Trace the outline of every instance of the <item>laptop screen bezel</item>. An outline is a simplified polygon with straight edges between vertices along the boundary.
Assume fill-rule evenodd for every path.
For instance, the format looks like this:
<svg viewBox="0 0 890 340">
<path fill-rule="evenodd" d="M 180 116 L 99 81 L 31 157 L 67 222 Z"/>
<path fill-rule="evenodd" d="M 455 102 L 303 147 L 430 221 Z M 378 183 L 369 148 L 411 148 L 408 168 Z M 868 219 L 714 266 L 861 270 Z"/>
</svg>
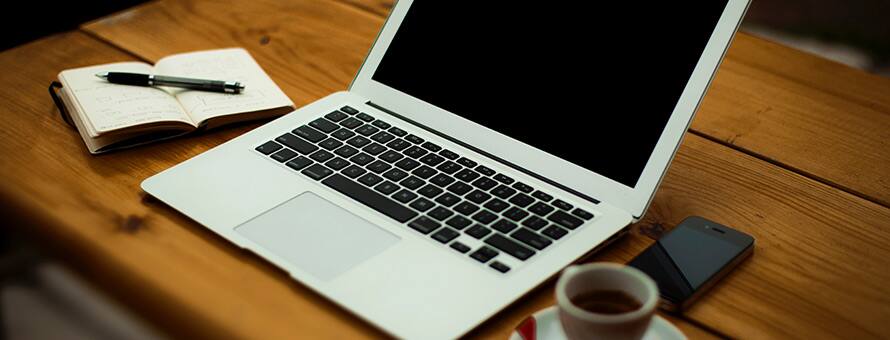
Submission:
<svg viewBox="0 0 890 340">
<path fill-rule="evenodd" d="M 375 104 L 525 169 L 560 185 L 585 195 L 616 206 L 629 212 L 636 218 L 642 217 L 678 148 L 705 93 L 747 9 L 750 0 L 729 0 L 665 127 L 635 187 L 630 187 L 493 130 L 374 80 L 373 76 L 388 47 L 414 0 L 399 0 L 395 5 L 364 62 L 348 89 Z M 626 126 L 628 139 L 633 137 L 633 126 Z M 569 99 L 569 101 L 586 102 L 585 98 Z M 591 148 L 591 156 L 596 156 L 596 148 Z M 472 5 L 467 5 L 467 10 L 472 10 Z"/>
</svg>

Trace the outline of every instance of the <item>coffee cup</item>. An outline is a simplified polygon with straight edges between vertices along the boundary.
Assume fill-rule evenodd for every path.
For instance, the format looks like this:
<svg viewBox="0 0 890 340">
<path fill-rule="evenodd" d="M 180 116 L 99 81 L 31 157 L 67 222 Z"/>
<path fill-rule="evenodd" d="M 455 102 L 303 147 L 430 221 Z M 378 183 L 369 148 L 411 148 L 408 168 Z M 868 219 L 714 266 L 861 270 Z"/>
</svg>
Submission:
<svg viewBox="0 0 890 340">
<path fill-rule="evenodd" d="M 611 339 L 620 340 L 641 339 L 648 329 L 659 300 L 659 294 L 656 284 L 648 275 L 633 267 L 611 263 L 595 263 L 568 267 L 564 270 L 556 284 L 556 298 L 559 311 L 559 318 L 568 339 Z"/>
</svg>

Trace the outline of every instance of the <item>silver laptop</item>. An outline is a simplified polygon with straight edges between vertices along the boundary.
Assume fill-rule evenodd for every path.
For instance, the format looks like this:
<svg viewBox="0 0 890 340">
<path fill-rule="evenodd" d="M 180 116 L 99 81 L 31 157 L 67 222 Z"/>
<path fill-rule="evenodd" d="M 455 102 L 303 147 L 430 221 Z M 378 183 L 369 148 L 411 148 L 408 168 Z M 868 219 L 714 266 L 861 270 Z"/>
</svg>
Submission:
<svg viewBox="0 0 890 340">
<path fill-rule="evenodd" d="M 616 237 L 645 212 L 745 12 L 749 1 L 665 2 L 624 5 L 587 4 L 590 8 L 573 8 L 574 4 L 475 3 L 401 0 L 395 6 L 348 91 L 334 93 L 145 180 L 142 189 L 235 244 L 246 248 L 288 272 L 294 279 L 392 335 L 407 338 L 451 338 L 461 336 L 573 262 Z"/>
</svg>

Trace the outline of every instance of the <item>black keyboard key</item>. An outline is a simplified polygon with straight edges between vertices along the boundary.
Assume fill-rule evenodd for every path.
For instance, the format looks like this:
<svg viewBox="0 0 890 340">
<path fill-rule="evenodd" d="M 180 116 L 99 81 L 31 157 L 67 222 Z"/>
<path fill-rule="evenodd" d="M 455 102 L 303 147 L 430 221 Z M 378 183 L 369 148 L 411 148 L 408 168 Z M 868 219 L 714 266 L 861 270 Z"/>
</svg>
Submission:
<svg viewBox="0 0 890 340">
<path fill-rule="evenodd" d="M 368 114 L 363 112 L 362 112 L 355 116 L 358 118 L 363 121 L 368 122 L 370 122 L 374 120 L 374 118 Z"/>
<path fill-rule="evenodd" d="M 361 148 L 370 143 L 372 142 L 368 139 L 362 136 L 356 136 L 347 141 L 348 144 L 353 146 L 357 148 Z"/>
<path fill-rule="evenodd" d="M 542 233 L 543 234 L 555 240 L 557 240 L 568 234 L 568 231 L 562 228 L 555 225 L 551 225 L 543 230 Z"/>
<path fill-rule="evenodd" d="M 398 185 L 389 181 L 384 181 L 386 182 L 381 183 L 374 187 L 375 190 L 382 193 L 383 194 L 387 195 L 391 194 L 400 188 L 399 187 Z"/>
<path fill-rule="evenodd" d="M 351 164 L 346 160 L 342 158 L 338 157 L 337 157 L 333 159 L 332 159 L 325 163 L 326 166 L 334 170 L 340 170 Z"/>
<path fill-rule="evenodd" d="M 403 130 L 397 127 L 390 127 L 388 131 L 393 134 L 400 137 L 403 137 L 408 133 Z"/>
<path fill-rule="evenodd" d="M 464 215 L 469 216 L 480 209 L 479 206 L 476 205 L 467 201 L 464 201 L 459 204 L 453 207 L 454 210 Z"/>
<path fill-rule="evenodd" d="M 458 215 L 457 215 L 447 220 L 446 224 L 458 230 L 461 230 L 472 224 L 472 221 L 465 217 Z"/>
<path fill-rule="evenodd" d="M 509 204 L 501 200 L 495 198 L 485 204 L 484 207 L 491 210 L 495 212 L 500 212 L 509 207 Z"/>
<path fill-rule="evenodd" d="M 493 249 L 486 246 L 482 246 L 482 247 L 478 249 L 470 255 L 470 257 L 480 262 L 485 263 L 500 254 Z"/>
<path fill-rule="evenodd" d="M 567 213 L 563 211 L 559 210 L 551 214 L 546 218 L 550 221 L 556 223 L 562 226 L 573 230 L 583 224 L 582 220 Z"/>
<path fill-rule="evenodd" d="M 473 168 L 477 166 L 478 165 L 476 162 L 464 157 L 461 157 L 461 158 L 457 160 L 457 163 L 464 166 L 469 168 Z"/>
<path fill-rule="evenodd" d="M 509 199 L 509 202 L 513 204 L 523 208 L 527 206 L 535 201 L 534 198 L 531 197 L 522 193 L 519 193 Z"/>
<path fill-rule="evenodd" d="M 452 174 L 460 170 L 462 167 L 456 163 L 449 161 L 447 161 L 437 166 L 437 170 L 439 170 L 443 172 L 448 174 Z"/>
<path fill-rule="evenodd" d="M 342 174 L 350 178 L 357 178 L 357 177 L 362 175 L 367 172 L 366 170 L 358 166 L 354 165 L 350 165 L 350 166 L 343 170 Z"/>
<path fill-rule="evenodd" d="M 442 148 L 439 146 L 431 142 L 428 141 L 424 143 L 423 142 L 422 147 L 428 150 L 433 152 L 437 152 L 441 150 Z"/>
<path fill-rule="evenodd" d="M 366 174 L 358 178 L 358 181 L 363 184 L 370 187 L 374 186 L 383 181 L 384 180 L 380 177 L 371 173 L 366 173 Z"/>
<path fill-rule="evenodd" d="M 402 151 L 409 146 L 411 144 L 402 139 L 395 139 L 388 143 L 387 146 L 394 150 L 398 151 Z"/>
<path fill-rule="evenodd" d="M 446 244 L 459 236 L 458 232 L 450 228 L 445 227 L 441 229 L 432 235 L 432 238 L 444 244 Z"/>
<path fill-rule="evenodd" d="M 498 174 L 493 177 L 493 178 L 498 181 L 500 182 L 508 185 L 514 182 L 514 178 L 513 180 L 512 178 L 502 174 Z"/>
<path fill-rule="evenodd" d="M 444 190 L 436 186 L 431 184 L 428 184 L 418 190 L 417 192 L 422 195 L 428 198 L 433 198 L 437 196 L 443 192 Z"/>
<path fill-rule="evenodd" d="M 281 144 L 276 143 L 273 141 L 269 141 L 255 148 L 255 150 L 265 155 L 268 155 L 282 148 Z"/>
<path fill-rule="evenodd" d="M 492 235 L 485 240 L 485 243 L 490 245 L 516 258 L 524 261 L 535 254 L 535 251 L 524 246 L 497 233 Z"/>
<path fill-rule="evenodd" d="M 450 160 L 454 160 L 460 157 L 459 156 L 457 153 L 455 153 L 447 149 L 443 149 L 438 153 L 442 156 Z"/>
<path fill-rule="evenodd" d="M 431 153 L 428 154 L 420 158 L 419 161 L 426 164 L 430 166 L 435 166 L 441 163 L 445 160 L 444 157 Z"/>
<path fill-rule="evenodd" d="M 419 198 L 410 203 L 409 206 L 421 212 L 425 212 L 427 210 L 431 208 L 435 205 L 434 203 L 424 198 Z"/>
<path fill-rule="evenodd" d="M 477 239 L 481 239 L 486 236 L 492 232 L 491 229 L 489 229 L 481 225 L 477 224 L 476 224 L 466 230 L 465 233 Z"/>
<path fill-rule="evenodd" d="M 494 187 L 498 185 L 495 181 L 488 177 L 481 177 L 476 180 L 472 182 L 472 185 L 484 191 L 487 191 Z"/>
<path fill-rule="evenodd" d="M 371 124 L 383 130 L 389 129 L 391 126 L 390 124 L 385 122 L 381 120 L 376 120 Z"/>
<path fill-rule="evenodd" d="M 324 162 L 336 156 L 333 154 L 325 150 L 319 150 L 308 157 L 318 162 Z"/>
<path fill-rule="evenodd" d="M 297 156 L 298 155 L 295 151 L 285 148 L 284 148 L 274 154 L 270 157 L 279 162 L 284 162 L 289 160 Z"/>
<path fill-rule="evenodd" d="M 477 178 L 481 176 L 476 172 L 468 168 L 460 171 L 455 174 L 454 176 L 459 179 L 466 182 L 471 182 Z"/>
<path fill-rule="evenodd" d="M 507 273 L 510 269 L 510 267 L 502 263 L 497 261 L 493 261 L 489 266 L 494 269 L 501 273 Z"/>
<path fill-rule="evenodd" d="M 539 230 L 544 227 L 548 224 L 545 220 L 533 215 L 523 221 L 522 224 L 523 225 L 533 230 Z"/>
<path fill-rule="evenodd" d="M 394 199 L 402 203 L 406 203 L 406 204 L 411 201 L 418 196 L 414 193 L 405 189 L 403 189 L 392 195 Z"/>
<path fill-rule="evenodd" d="M 338 123 L 342 126 L 349 129 L 353 129 L 357 127 L 362 125 L 363 123 L 362 121 L 353 117 L 349 117 Z"/>
<path fill-rule="evenodd" d="M 488 176 L 494 175 L 495 173 L 495 171 L 489 168 L 482 165 L 480 165 L 476 167 L 475 170 L 483 175 Z"/>
<path fill-rule="evenodd" d="M 476 221 L 486 225 L 492 222 L 496 219 L 497 219 L 497 215 L 494 214 L 486 210 L 483 210 L 479 212 L 472 216 L 472 219 Z"/>
<path fill-rule="evenodd" d="M 338 122 L 348 117 L 348 115 L 341 111 L 337 110 L 335 110 L 324 116 L 328 119 L 335 122 Z"/>
<path fill-rule="evenodd" d="M 534 197 L 546 203 L 553 199 L 554 198 L 550 195 L 545 193 L 539 190 L 540 191 L 536 191 L 531 195 Z"/>
<path fill-rule="evenodd" d="M 350 146 L 346 145 L 336 150 L 334 153 L 342 157 L 347 158 L 348 158 L 358 153 L 360 151 Z"/>
<path fill-rule="evenodd" d="M 367 153 L 373 155 L 377 155 L 387 150 L 384 146 L 378 143 L 374 142 L 364 147 L 362 150 Z"/>
<path fill-rule="evenodd" d="M 508 233 L 518 227 L 518 225 L 505 219 L 501 219 L 491 225 L 492 228 L 499 231 L 503 233 Z"/>
<path fill-rule="evenodd" d="M 529 215 L 529 213 L 523 210 L 516 207 L 512 207 L 501 214 L 503 215 L 503 216 L 517 222 Z"/>
<path fill-rule="evenodd" d="M 412 146 L 403 151 L 404 154 L 412 158 L 416 159 L 424 155 L 429 152 L 428 151 L 424 149 L 417 146 Z"/>
<path fill-rule="evenodd" d="M 492 197 L 488 194 L 478 189 L 465 196 L 466 199 L 475 203 L 480 204 L 484 203 L 485 202 Z"/>
<path fill-rule="evenodd" d="M 514 188 L 522 192 L 527 193 L 531 193 L 534 189 L 530 186 L 524 183 L 520 182 L 516 182 L 511 186 Z"/>
<path fill-rule="evenodd" d="M 517 240 L 536 249 L 541 250 L 552 244 L 552 241 L 534 232 L 524 228 L 522 228 L 509 235 L 513 238 Z"/>
<path fill-rule="evenodd" d="M 308 167 L 300 172 L 315 180 L 319 180 L 328 176 L 334 172 L 320 164 L 315 164 Z"/>
<path fill-rule="evenodd" d="M 438 197 L 435 201 L 438 203 L 444 205 L 442 206 L 450 207 L 456 204 L 460 201 L 460 198 L 454 195 L 449 193 L 445 193 Z"/>
<path fill-rule="evenodd" d="M 393 135 L 387 132 L 383 131 L 380 132 L 372 136 L 371 139 L 377 142 L 384 144 L 388 142 L 389 142 L 395 138 Z"/>
<path fill-rule="evenodd" d="M 421 138 L 415 135 L 411 134 L 408 135 L 404 138 L 414 144 L 420 144 L 424 142 L 425 141 Z"/>
<path fill-rule="evenodd" d="M 327 138 L 318 145 L 327 150 L 333 150 L 338 148 L 344 144 L 340 141 L 334 138 Z"/>
<path fill-rule="evenodd" d="M 572 211 L 573 216 L 574 215 L 580 217 L 586 220 L 592 219 L 594 216 L 593 214 L 579 208 L 577 208 Z"/>
<path fill-rule="evenodd" d="M 367 124 L 365 124 L 354 130 L 358 133 L 365 136 L 370 136 L 378 132 L 380 130 L 379 129 L 371 125 Z"/>
<path fill-rule="evenodd" d="M 516 193 L 516 190 L 515 190 L 504 185 L 499 185 L 499 186 L 492 190 L 491 193 L 496 196 L 502 199 L 506 199 Z"/>
<path fill-rule="evenodd" d="M 473 188 L 473 187 L 468 184 L 461 182 L 456 182 L 449 186 L 448 186 L 447 190 L 461 196 L 474 189 Z"/>
<path fill-rule="evenodd" d="M 366 165 L 375 159 L 371 156 L 364 153 L 360 153 L 350 158 L 350 161 L 357 164 L 362 166 Z"/>
<path fill-rule="evenodd" d="M 404 157 L 402 154 L 393 150 L 388 150 L 378 156 L 381 159 L 387 162 L 392 163 L 397 161 Z"/>
<path fill-rule="evenodd" d="M 353 131 L 343 128 L 338 129 L 340 130 L 335 131 L 332 135 L 333 137 L 338 139 L 342 141 L 344 141 L 356 135 Z"/>
<path fill-rule="evenodd" d="M 383 174 L 383 178 L 384 177 L 391 180 L 396 182 L 400 181 L 409 175 L 408 174 L 408 173 L 399 169 L 393 168 Z"/>
<path fill-rule="evenodd" d="M 455 179 L 445 174 L 440 173 L 434 176 L 430 179 L 430 182 L 437 185 L 441 187 L 444 187 L 450 184 L 455 181 Z"/>
<path fill-rule="evenodd" d="M 343 106 L 340 110 L 348 114 L 353 115 L 359 112 L 358 110 L 353 108 L 349 106 Z"/>
<path fill-rule="evenodd" d="M 423 179 L 427 179 L 431 177 L 438 172 L 434 169 L 428 166 L 424 165 L 421 166 L 412 171 L 412 174 Z"/>
<path fill-rule="evenodd" d="M 390 169 L 392 167 L 389 164 L 380 160 L 376 160 L 365 167 L 367 168 L 367 169 L 375 173 L 379 174 Z"/>
<path fill-rule="evenodd" d="M 412 159 L 408 158 L 404 158 L 396 163 L 395 165 L 400 168 L 404 170 L 408 171 L 412 170 L 417 167 L 420 166 L 420 163 Z"/>
<path fill-rule="evenodd" d="M 304 156 L 300 156 L 294 159 L 293 159 L 285 164 L 287 166 L 293 169 L 298 171 L 303 169 L 313 163 L 314 162 Z"/>
<path fill-rule="evenodd" d="M 436 207 L 428 212 L 427 214 L 431 217 L 440 221 L 444 220 L 454 214 L 455 213 L 446 208 L 442 207 Z"/>
<path fill-rule="evenodd" d="M 418 231 L 424 234 L 428 234 L 434 230 L 438 229 L 441 225 L 437 222 L 425 216 L 421 216 L 409 223 L 409 227 Z"/>
<path fill-rule="evenodd" d="M 555 206 L 563 210 L 569 211 L 569 210 L 573 209 L 573 206 L 570 204 L 561 200 L 558 199 L 552 203 Z"/>
<path fill-rule="evenodd" d="M 338 129 L 339 127 L 338 125 L 324 118 L 319 118 L 309 123 L 309 125 L 325 133 L 330 133 Z"/>
<path fill-rule="evenodd" d="M 297 151 L 305 155 L 313 152 L 318 149 L 318 147 L 295 135 L 288 133 L 286 133 L 276 138 L 276 141 L 285 145 L 292 149 Z"/>
<path fill-rule="evenodd" d="M 319 131 L 313 128 L 306 125 L 303 125 L 293 130 L 292 133 L 307 140 L 311 142 L 316 143 L 326 138 L 326 135 Z"/>
<path fill-rule="evenodd" d="M 426 182 L 414 176 L 410 176 L 400 182 L 401 185 L 411 190 L 414 190 L 426 184 Z"/>
<path fill-rule="evenodd" d="M 535 214 L 542 216 L 545 216 L 554 210 L 556 209 L 547 204 L 542 202 L 538 202 L 529 207 L 528 210 Z"/>
<path fill-rule="evenodd" d="M 454 242 L 449 246 L 453 249 L 461 253 L 465 253 L 472 249 L 468 246 L 462 243 L 458 242 Z"/>
</svg>

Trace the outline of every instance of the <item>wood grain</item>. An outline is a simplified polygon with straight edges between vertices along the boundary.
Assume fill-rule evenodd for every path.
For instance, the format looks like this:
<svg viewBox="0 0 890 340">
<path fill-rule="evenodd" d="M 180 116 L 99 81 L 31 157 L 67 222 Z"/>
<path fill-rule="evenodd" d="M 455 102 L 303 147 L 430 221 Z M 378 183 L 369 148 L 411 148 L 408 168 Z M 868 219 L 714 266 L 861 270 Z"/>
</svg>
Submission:
<svg viewBox="0 0 890 340">
<path fill-rule="evenodd" d="M 382 336 L 379 332 L 306 289 L 260 259 L 224 241 L 165 206 L 142 196 L 137 184 L 146 177 L 257 126 L 247 125 L 96 158 L 86 153 L 78 136 L 59 122 L 44 87 L 63 68 L 129 59 L 133 57 L 75 32 L 0 53 L 0 65 L 15 65 L 0 73 L 0 82 L 22 84 L 18 88 L 0 93 L 0 109 L 8 121 L 1 127 L 0 202 L 19 229 L 45 240 L 120 297 L 175 334 L 184 336 L 278 338 L 308 333 L 320 338 L 361 338 Z M 685 316 L 733 337 L 889 337 L 890 297 L 882 285 L 887 279 L 890 210 L 847 193 L 694 135 L 688 136 L 646 218 L 629 237 L 608 248 L 592 260 L 626 262 L 653 241 L 644 235 L 660 235 L 688 215 L 701 215 L 754 234 L 758 241 L 755 255 Z M 304 3 L 184 1 L 154 2 L 94 24 L 114 33 L 97 35 L 151 61 L 170 53 L 196 49 L 244 45 L 299 105 L 346 86 L 383 19 L 372 13 L 346 5 L 308 1 Z M 471 335 L 502 339 L 526 315 L 552 303 L 552 283 L 547 283 L 479 328 Z M 837 107 L 862 105 L 862 99 L 837 97 Z M 703 331 L 680 321 L 687 335 L 708 336 Z M 238 30 L 220 29 L 232 21 L 248 25 Z M 785 102 L 783 96 L 763 99 L 775 106 Z M 707 104 L 720 110 L 720 101 Z"/>
</svg>

